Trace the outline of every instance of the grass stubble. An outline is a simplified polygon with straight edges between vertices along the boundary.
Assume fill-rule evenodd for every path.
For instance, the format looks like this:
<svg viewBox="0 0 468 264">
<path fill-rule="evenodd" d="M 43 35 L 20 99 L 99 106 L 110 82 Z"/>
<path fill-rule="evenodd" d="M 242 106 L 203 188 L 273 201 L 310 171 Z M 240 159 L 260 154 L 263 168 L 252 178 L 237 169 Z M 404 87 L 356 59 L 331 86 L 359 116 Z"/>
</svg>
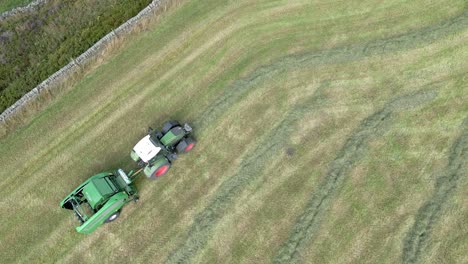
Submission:
<svg viewBox="0 0 468 264">
<path fill-rule="evenodd" d="M 429 102 L 436 98 L 436 92 L 432 90 L 424 90 L 395 99 L 388 103 L 379 111 L 366 118 L 347 140 L 335 159 L 331 164 L 324 180 L 313 194 L 302 214 L 294 225 L 288 239 L 280 248 L 277 255 L 274 258 L 274 263 L 295 263 L 300 261 L 300 249 L 308 240 L 313 239 L 313 236 L 320 226 L 321 221 L 330 204 L 333 199 L 334 195 L 341 187 L 346 176 L 350 170 L 359 159 L 364 156 L 370 140 L 375 137 L 383 134 L 392 122 L 391 118 L 393 114 L 406 109 L 416 107 Z"/>
<path fill-rule="evenodd" d="M 419 262 L 430 239 L 433 227 L 441 217 L 441 213 L 451 196 L 458 187 L 458 183 L 461 177 L 466 177 L 468 172 L 468 116 L 464 121 L 461 126 L 462 133 L 456 140 L 451 147 L 448 157 L 448 163 L 442 174 L 437 178 L 434 191 L 432 195 L 423 205 L 419 210 L 416 216 L 413 224 L 410 230 L 407 234 L 404 241 L 402 259 L 402 263 L 417 263 Z"/>
<path fill-rule="evenodd" d="M 426 45 L 465 29 L 468 24 L 468 13 L 465 9 L 461 14 L 445 21 L 393 37 L 374 41 L 311 52 L 303 52 L 283 57 L 270 64 L 258 67 L 245 77 L 236 80 L 224 90 L 224 94 L 207 106 L 206 110 L 193 117 L 194 125 L 199 128 L 200 134 L 207 134 L 207 130 L 240 101 L 260 84 L 269 82 L 275 76 L 282 73 L 304 68 L 311 69 L 315 66 L 362 60 L 370 57 L 401 52 Z M 290 133 L 304 115 L 320 108 L 322 104 L 320 95 L 328 86 L 328 81 L 321 81 L 321 85 L 315 93 L 294 106 L 290 106 L 285 118 L 258 140 L 258 146 L 241 161 L 236 172 L 231 175 L 227 175 L 205 207 L 200 209 L 200 213 L 195 216 L 192 226 L 188 227 L 186 234 L 180 234 L 184 239 L 178 248 L 169 248 L 172 252 L 166 262 L 170 263 L 191 262 L 193 258 L 211 239 L 216 226 L 235 202 L 241 191 L 262 174 L 271 159 L 288 146 Z M 291 230 L 289 238 L 283 243 L 275 260 L 286 259 L 292 261 L 300 259 L 300 250 L 312 240 L 325 212 L 340 188 L 348 172 L 365 153 L 369 142 L 385 132 L 385 128 L 392 125 L 392 116 L 397 112 L 422 105 L 434 99 L 437 93 L 436 83 L 422 87 L 415 87 L 420 91 L 390 99 L 379 111 L 369 115 L 350 135 L 336 157 L 331 163 L 323 181 L 316 192 L 312 193 L 309 202 Z M 101 232 L 94 236 L 83 239 L 73 238 L 81 242 L 64 255 L 62 261 L 69 262 L 82 253 L 92 258 L 92 247 L 101 239 L 105 240 L 107 236 Z M 65 221 L 42 245 L 48 244 L 49 239 L 53 241 L 70 221 Z M 83 126 L 84 130 L 71 137 L 77 140 L 93 127 L 91 123 Z M 37 184 L 33 181 L 22 190 L 15 193 L 25 193 Z M 53 148 L 50 152 L 63 153 L 68 146 Z M 105 118 L 108 111 L 104 111 L 96 119 Z M 422 244 L 414 239 L 406 244 Z M 416 223 L 423 223 L 425 219 L 416 221 Z M 82 142 L 80 148 L 84 148 L 86 144 Z M 81 150 L 75 147 L 71 152 Z M 35 172 L 39 167 L 33 166 Z M 416 246 L 411 246 L 413 251 Z"/>
<path fill-rule="evenodd" d="M 320 90 L 326 87 L 327 81 L 307 100 L 295 106 L 289 111 L 284 120 L 259 142 L 257 148 L 241 162 L 236 173 L 228 179 L 222 183 L 211 200 L 202 212 L 196 216 L 193 224 L 188 232 L 188 239 L 167 258 L 166 263 L 186 263 L 207 243 L 210 238 L 211 232 L 218 221 L 222 218 L 233 202 L 243 189 L 258 176 L 268 163 L 268 160 L 275 156 L 286 147 L 289 139 L 288 135 L 295 129 L 295 124 L 308 112 L 312 109 L 317 98 L 315 94 L 320 93 Z M 206 121 L 210 120 L 211 116 L 218 112 L 209 109 Z M 226 105 L 230 101 L 220 98 L 218 105 Z M 255 74 L 256 78 L 247 78 L 251 80 L 257 79 L 259 75 Z M 226 99 L 234 97 L 226 95 Z M 261 72 L 269 73 L 263 69 Z M 241 83 L 248 84 L 249 82 L 242 82 Z"/>
<path fill-rule="evenodd" d="M 278 60 L 274 63 L 260 67 L 247 77 L 234 82 L 220 98 L 207 110 L 198 123 L 202 126 L 207 124 L 218 116 L 234 102 L 238 100 L 252 85 L 285 71 L 299 68 L 357 60 L 373 56 L 415 48 L 423 44 L 429 44 L 441 38 L 464 29 L 468 24 L 468 10 L 457 16 L 437 24 L 391 38 L 371 42 L 364 44 L 336 48 L 315 52 L 287 56 Z M 325 181 L 319 189 L 320 193 L 314 193 L 306 208 L 292 229 L 290 236 L 280 249 L 274 259 L 276 263 L 298 260 L 298 250 L 312 233 L 319 224 L 320 219 L 337 189 L 342 182 L 345 175 L 362 154 L 370 137 L 375 135 L 384 128 L 392 113 L 423 104 L 435 98 L 437 92 L 429 87 L 430 91 L 422 90 L 416 93 L 397 98 L 389 102 L 383 109 L 364 120 L 359 129 L 353 133 L 331 166 Z M 301 105 L 296 107 L 265 141 L 260 143 L 254 153 L 245 159 L 237 173 L 224 182 L 216 193 L 214 197 L 200 214 L 196 216 L 194 223 L 189 229 L 187 239 L 180 247 L 173 251 L 166 261 L 168 263 L 187 263 L 210 238 L 210 233 L 214 226 L 222 217 L 233 200 L 236 194 L 259 174 L 266 162 L 268 156 L 284 147 L 287 142 L 281 140 L 287 137 L 288 132 L 299 118 L 292 118 L 304 115 L 310 106 Z M 313 98 L 309 104 L 313 105 Z"/>
</svg>

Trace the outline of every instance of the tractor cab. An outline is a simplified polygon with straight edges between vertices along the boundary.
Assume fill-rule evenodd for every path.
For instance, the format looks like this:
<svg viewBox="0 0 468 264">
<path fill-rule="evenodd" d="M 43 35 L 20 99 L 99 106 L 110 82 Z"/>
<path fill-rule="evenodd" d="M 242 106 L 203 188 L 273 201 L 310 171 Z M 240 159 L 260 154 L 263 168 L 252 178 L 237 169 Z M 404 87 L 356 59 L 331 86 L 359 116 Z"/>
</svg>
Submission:
<svg viewBox="0 0 468 264">
<path fill-rule="evenodd" d="M 172 163 L 177 159 L 179 154 L 182 154 L 190 151 L 196 143 L 190 136 L 192 129 L 189 124 L 180 125 L 178 121 L 168 121 L 163 126 L 161 131 L 154 130 L 149 128 L 148 134 L 144 137 L 135 145 L 130 154 L 131 158 L 142 168 L 145 175 L 150 179 L 154 180 L 167 173 Z"/>
<path fill-rule="evenodd" d="M 144 162 L 147 163 L 159 153 L 163 147 L 160 143 L 158 139 L 153 136 L 149 135 L 148 135 L 143 138 L 133 147 L 132 155 L 136 157 L 131 157 L 134 159 L 140 159 Z"/>
<path fill-rule="evenodd" d="M 149 127 L 149 133 L 144 137 L 135 145 L 130 154 L 131 158 L 142 167 L 150 164 L 162 157 L 168 157 L 169 161 L 171 161 L 177 157 L 175 154 L 177 145 L 191 132 L 192 128 L 187 124 L 181 125 L 175 121 L 170 121 L 166 123 L 161 131 L 156 131 Z M 186 144 L 185 142 L 180 145 Z"/>
</svg>

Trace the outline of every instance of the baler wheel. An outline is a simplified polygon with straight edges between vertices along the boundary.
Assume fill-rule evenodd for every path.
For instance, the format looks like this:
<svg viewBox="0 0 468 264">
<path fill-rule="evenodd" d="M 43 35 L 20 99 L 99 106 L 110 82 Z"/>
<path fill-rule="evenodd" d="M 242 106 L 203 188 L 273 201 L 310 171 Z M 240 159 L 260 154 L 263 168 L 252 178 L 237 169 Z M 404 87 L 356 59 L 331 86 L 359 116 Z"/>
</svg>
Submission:
<svg viewBox="0 0 468 264">
<path fill-rule="evenodd" d="M 108 217 L 105 221 L 105 223 L 109 223 L 114 221 L 119 217 L 120 213 L 120 211 L 118 211 L 114 213 Z"/>
</svg>

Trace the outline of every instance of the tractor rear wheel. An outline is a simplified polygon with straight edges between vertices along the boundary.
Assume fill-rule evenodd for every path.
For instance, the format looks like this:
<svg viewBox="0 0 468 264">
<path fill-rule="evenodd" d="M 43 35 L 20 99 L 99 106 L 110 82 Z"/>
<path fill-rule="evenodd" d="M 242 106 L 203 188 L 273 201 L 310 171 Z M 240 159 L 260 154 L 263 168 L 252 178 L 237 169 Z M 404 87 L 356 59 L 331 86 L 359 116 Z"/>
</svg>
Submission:
<svg viewBox="0 0 468 264">
<path fill-rule="evenodd" d="M 178 153 L 186 153 L 188 152 L 195 146 L 196 142 L 191 138 L 186 138 L 181 141 L 180 141 L 176 147 Z"/>
<path fill-rule="evenodd" d="M 162 131 L 161 131 L 163 135 L 165 134 L 173 128 L 177 126 L 181 126 L 180 125 L 177 121 L 172 120 L 167 122 L 163 125 Z"/>
<path fill-rule="evenodd" d="M 167 163 L 160 164 L 154 171 L 149 178 L 149 179 L 154 180 L 167 173 L 167 172 L 170 168 L 170 164 L 169 162 L 165 162 Z"/>
<path fill-rule="evenodd" d="M 118 218 L 120 214 L 120 211 L 118 211 L 114 213 L 108 217 L 105 221 L 105 223 L 109 223 L 112 222 Z"/>
</svg>

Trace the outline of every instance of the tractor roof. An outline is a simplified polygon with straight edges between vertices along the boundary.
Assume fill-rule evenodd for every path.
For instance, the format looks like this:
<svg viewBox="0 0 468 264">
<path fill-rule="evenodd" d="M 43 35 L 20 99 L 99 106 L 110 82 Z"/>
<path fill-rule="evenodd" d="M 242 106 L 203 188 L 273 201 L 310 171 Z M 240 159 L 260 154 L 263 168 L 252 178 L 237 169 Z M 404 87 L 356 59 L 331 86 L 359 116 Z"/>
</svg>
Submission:
<svg viewBox="0 0 468 264">
<path fill-rule="evenodd" d="M 138 156 L 145 162 L 147 162 L 157 155 L 161 149 L 161 148 L 157 146 L 151 141 L 150 136 L 151 135 L 148 135 L 143 138 L 135 145 L 133 149 Z"/>
</svg>

